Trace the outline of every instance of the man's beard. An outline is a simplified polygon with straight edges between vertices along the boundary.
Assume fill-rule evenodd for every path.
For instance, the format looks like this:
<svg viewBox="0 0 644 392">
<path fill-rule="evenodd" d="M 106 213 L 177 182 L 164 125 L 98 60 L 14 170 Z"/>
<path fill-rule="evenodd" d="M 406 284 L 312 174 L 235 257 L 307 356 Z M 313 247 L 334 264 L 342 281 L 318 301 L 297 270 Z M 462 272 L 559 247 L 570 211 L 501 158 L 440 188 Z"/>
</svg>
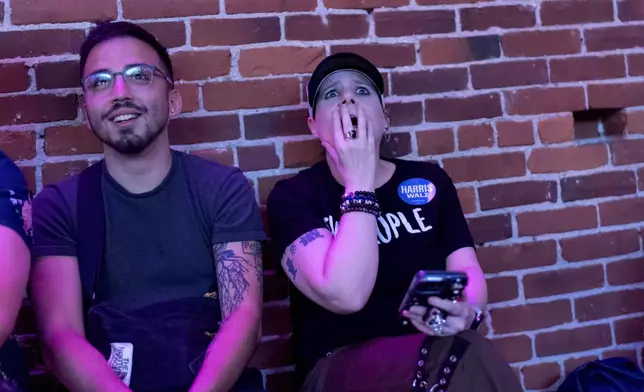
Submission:
<svg viewBox="0 0 644 392">
<path fill-rule="evenodd" d="M 141 112 L 141 116 L 148 115 L 150 119 L 155 120 L 159 112 L 158 108 L 154 108 L 150 111 L 129 101 L 115 104 L 113 108 L 107 113 L 103 115 L 89 115 L 90 127 L 94 133 L 102 142 L 110 147 L 117 152 L 124 155 L 135 155 L 140 153 L 153 143 L 164 130 L 167 121 L 153 121 L 152 123 L 136 124 L 129 127 L 118 129 L 118 135 L 116 139 L 110 138 L 109 125 L 104 123 L 108 121 L 109 115 L 114 111 L 124 107 L 137 109 Z M 135 126 L 144 127 L 143 133 L 138 134 L 135 130 Z"/>
</svg>

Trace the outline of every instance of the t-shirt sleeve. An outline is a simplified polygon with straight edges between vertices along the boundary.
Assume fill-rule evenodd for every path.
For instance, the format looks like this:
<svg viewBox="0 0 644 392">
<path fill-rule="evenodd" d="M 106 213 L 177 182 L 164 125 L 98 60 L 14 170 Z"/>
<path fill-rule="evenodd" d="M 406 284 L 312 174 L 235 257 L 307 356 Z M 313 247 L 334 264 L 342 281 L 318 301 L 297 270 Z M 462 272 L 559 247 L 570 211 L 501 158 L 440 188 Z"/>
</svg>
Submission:
<svg viewBox="0 0 644 392">
<path fill-rule="evenodd" d="M 44 256 L 77 256 L 77 246 L 74 234 L 70 211 L 62 196 L 53 185 L 44 188 L 35 198 L 33 204 L 33 220 L 34 240 L 33 259 Z"/>
<path fill-rule="evenodd" d="M 24 241 L 30 249 L 32 245 L 31 210 L 31 205 L 30 194 L 24 178 L 15 164 L 7 159 L 3 159 L 0 163 L 0 225 L 8 228 L 16 232 Z"/>
<path fill-rule="evenodd" d="M 220 243 L 243 241 L 262 241 L 266 239 L 260 212 L 251 188 L 246 178 L 241 171 L 235 170 L 224 182 L 222 188 L 218 192 L 218 196 L 213 206 L 214 210 L 212 214 L 213 224 L 212 236 L 211 240 L 213 244 Z"/>
<path fill-rule="evenodd" d="M 271 237 L 273 245 L 274 254 L 278 261 L 281 259 L 287 246 L 304 234 L 315 229 L 325 228 L 324 219 L 316 213 L 316 209 L 312 205 L 312 195 L 307 195 L 302 191 L 306 189 L 314 189 L 301 184 L 281 182 L 274 187 L 267 200 L 267 210 Z M 289 181 L 296 181 L 294 178 Z"/>
<path fill-rule="evenodd" d="M 474 242 L 472 237 L 466 220 L 463 213 L 456 189 L 452 180 L 444 170 L 440 169 L 442 175 L 441 188 L 437 191 L 442 193 L 439 211 L 439 232 L 441 243 L 444 244 L 445 257 L 449 256 L 453 252 L 464 247 L 474 247 Z"/>
</svg>

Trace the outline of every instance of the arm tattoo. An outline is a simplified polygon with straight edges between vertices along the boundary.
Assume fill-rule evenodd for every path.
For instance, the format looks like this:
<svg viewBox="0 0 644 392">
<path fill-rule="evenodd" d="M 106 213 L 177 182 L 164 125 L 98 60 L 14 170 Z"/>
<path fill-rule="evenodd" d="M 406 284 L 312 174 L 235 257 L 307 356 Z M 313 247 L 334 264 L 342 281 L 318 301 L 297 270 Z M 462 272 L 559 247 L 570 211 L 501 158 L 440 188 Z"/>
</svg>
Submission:
<svg viewBox="0 0 644 392">
<path fill-rule="evenodd" d="M 254 271 L 260 284 L 262 275 L 260 244 L 255 241 L 242 243 L 243 255 L 236 254 L 234 250 L 228 248 L 228 244 L 217 244 L 213 245 L 215 263 L 217 272 L 219 293 L 221 307 L 224 320 L 231 314 L 234 309 L 242 303 L 248 291 L 250 284 L 244 274 L 249 271 Z"/>
<path fill-rule="evenodd" d="M 323 238 L 323 236 L 317 229 L 306 233 L 300 237 L 299 241 L 302 245 L 306 247 L 307 246 L 314 241 L 319 238 Z"/>
<path fill-rule="evenodd" d="M 292 259 L 287 257 L 286 263 L 288 271 L 292 276 L 292 279 L 295 280 L 296 276 L 298 270 L 295 267 Z"/>
</svg>

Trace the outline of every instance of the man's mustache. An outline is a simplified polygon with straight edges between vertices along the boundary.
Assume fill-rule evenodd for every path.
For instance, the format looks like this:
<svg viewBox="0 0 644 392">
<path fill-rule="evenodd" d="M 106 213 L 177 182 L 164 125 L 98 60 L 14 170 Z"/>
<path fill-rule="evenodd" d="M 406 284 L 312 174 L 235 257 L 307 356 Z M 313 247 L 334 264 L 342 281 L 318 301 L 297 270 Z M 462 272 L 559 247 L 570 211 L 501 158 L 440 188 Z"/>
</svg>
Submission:
<svg viewBox="0 0 644 392">
<path fill-rule="evenodd" d="M 109 117 L 116 111 L 123 108 L 127 108 L 134 109 L 142 113 L 142 114 L 147 113 L 147 109 L 134 103 L 133 101 L 129 100 L 125 100 L 121 101 L 116 101 L 110 110 L 102 116 L 103 121 Z"/>
</svg>

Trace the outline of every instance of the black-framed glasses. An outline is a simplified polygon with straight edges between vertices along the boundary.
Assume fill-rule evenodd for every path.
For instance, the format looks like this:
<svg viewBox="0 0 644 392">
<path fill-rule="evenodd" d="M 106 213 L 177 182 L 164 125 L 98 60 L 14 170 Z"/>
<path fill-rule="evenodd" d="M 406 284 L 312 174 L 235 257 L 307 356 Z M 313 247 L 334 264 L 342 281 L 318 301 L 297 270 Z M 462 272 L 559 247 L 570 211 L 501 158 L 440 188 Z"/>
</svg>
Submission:
<svg viewBox="0 0 644 392">
<path fill-rule="evenodd" d="M 167 76 L 156 66 L 147 64 L 132 64 L 125 67 L 122 72 L 112 72 L 108 70 L 103 70 L 97 71 L 89 75 L 85 78 L 81 79 L 81 84 L 85 92 L 100 92 L 111 91 L 117 76 L 121 74 L 128 86 L 136 88 L 144 88 L 149 86 L 153 81 L 155 74 L 162 77 L 172 86 L 175 86 L 171 79 Z"/>
</svg>

